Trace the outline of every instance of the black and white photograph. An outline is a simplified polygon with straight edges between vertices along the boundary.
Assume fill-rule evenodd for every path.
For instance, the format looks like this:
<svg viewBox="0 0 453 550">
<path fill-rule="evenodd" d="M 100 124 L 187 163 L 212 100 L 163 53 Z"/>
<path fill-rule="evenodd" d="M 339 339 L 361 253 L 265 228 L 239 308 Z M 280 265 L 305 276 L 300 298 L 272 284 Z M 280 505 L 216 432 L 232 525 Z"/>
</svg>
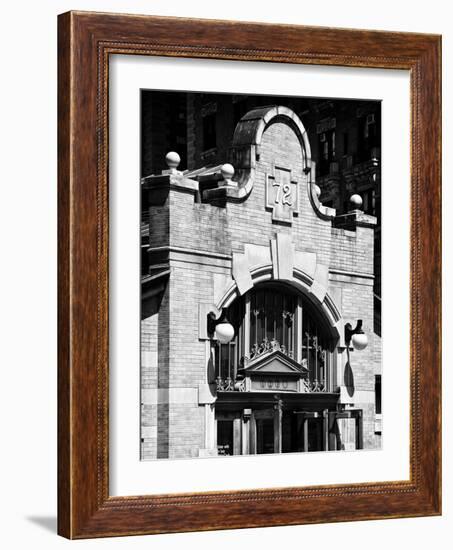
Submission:
<svg viewBox="0 0 453 550">
<path fill-rule="evenodd" d="M 276 3 L 183 1 L 20 0 L 3 5 L 2 174 L 1 363 L 2 367 L 2 547 L 6 550 L 87 550 L 173 550 L 271 550 L 298 547 L 331 550 L 335 546 L 364 546 L 368 550 L 392 549 L 400 540 L 412 550 L 451 549 L 453 514 L 453 450 L 452 349 L 448 343 L 453 314 L 453 218 L 448 209 L 453 200 L 453 163 L 442 144 L 453 145 L 453 35 L 448 2 L 404 4 L 389 0 L 370 6 L 356 0 Z"/>
<path fill-rule="evenodd" d="M 381 282 L 381 100 L 371 100 L 226 94 L 142 89 L 141 94 L 141 405 L 140 459 L 149 460 L 324 451 L 377 450 L 382 446 Z"/>
</svg>

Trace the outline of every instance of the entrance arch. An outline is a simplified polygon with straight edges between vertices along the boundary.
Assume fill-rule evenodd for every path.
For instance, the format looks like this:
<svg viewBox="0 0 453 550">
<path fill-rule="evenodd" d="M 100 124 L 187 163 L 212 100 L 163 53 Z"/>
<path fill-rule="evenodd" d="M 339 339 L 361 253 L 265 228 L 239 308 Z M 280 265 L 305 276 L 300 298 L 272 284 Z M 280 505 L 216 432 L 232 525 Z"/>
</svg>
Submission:
<svg viewBox="0 0 453 550">
<path fill-rule="evenodd" d="M 322 302 L 309 292 L 313 282 L 313 278 L 300 269 L 294 268 L 292 279 L 288 280 L 275 279 L 273 276 L 273 265 L 270 263 L 255 267 L 250 270 L 251 279 L 254 286 L 261 283 L 270 281 L 279 282 L 289 285 L 298 292 L 316 308 L 325 321 L 329 331 L 331 340 L 337 343 L 342 343 L 342 335 L 343 321 L 340 311 L 331 295 L 327 291 Z M 219 311 L 230 306 L 234 301 L 241 296 L 237 285 L 234 280 L 227 288 L 215 306 Z"/>
<path fill-rule="evenodd" d="M 263 352 L 278 350 L 295 362 L 297 368 L 306 369 L 305 390 L 310 391 L 332 392 L 337 390 L 336 363 L 336 348 L 340 339 L 339 325 L 342 321 L 339 312 L 330 296 L 325 296 L 321 303 L 310 294 L 309 276 L 302 273 L 295 273 L 292 281 L 273 279 L 271 265 L 258 268 L 252 271 L 254 286 L 242 296 L 234 283 L 229 287 L 218 304 L 218 309 L 226 309 L 228 321 L 235 327 L 235 336 L 231 343 L 216 346 L 215 361 L 216 379 L 219 379 L 218 389 L 230 388 L 234 381 L 241 378 L 248 362 Z"/>
<path fill-rule="evenodd" d="M 336 345 L 339 337 L 337 325 L 332 324 L 332 314 L 326 315 L 322 306 L 310 296 L 309 278 L 304 274 L 294 274 L 294 281 L 277 280 L 272 277 L 272 266 L 263 266 L 253 271 L 253 286 L 243 295 L 231 285 L 218 305 L 227 309 L 226 316 L 235 329 L 234 339 L 228 344 L 215 343 L 215 381 L 216 387 L 215 416 L 217 431 L 217 447 L 222 454 L 252 454 L 320 450 L 329 448 L 328 440 L 332 431 L 334 416 L 328 416 L 336 410 L 339 395 L 337 381 Z"/>
</svg>

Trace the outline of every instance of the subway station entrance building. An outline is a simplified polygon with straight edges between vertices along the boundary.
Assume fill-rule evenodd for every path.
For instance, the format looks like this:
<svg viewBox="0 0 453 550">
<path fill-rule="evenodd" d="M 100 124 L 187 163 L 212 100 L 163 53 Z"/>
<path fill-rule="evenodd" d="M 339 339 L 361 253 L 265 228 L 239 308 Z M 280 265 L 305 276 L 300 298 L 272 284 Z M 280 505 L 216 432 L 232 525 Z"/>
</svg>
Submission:
<svg viewBox="0 0 453 550">
<path fill-rule="evenodd" d="M 374 230 L 376 219 L 360 210 L 360 203 L 351 203 L 351 211 L 340 215 L 320 202 L 308 137 L 300 118 L 289 107 L 269 106 L 247 112 L 236 126 L 226 164 L 181 171 L 176 154 L 167 154 L 168 170 L 142 178 L 142 192 L 141 455 L 144 459 L 377 448 L 381 447 L 381 426 L 375 400 L 380 400 L 380 338 L 373 330 Z M 364 330 L 355 341 L 349 330 L 360 320 Z M 232 332 L 227 340 L 220 336 L 222 325 Z"/>
</svg>

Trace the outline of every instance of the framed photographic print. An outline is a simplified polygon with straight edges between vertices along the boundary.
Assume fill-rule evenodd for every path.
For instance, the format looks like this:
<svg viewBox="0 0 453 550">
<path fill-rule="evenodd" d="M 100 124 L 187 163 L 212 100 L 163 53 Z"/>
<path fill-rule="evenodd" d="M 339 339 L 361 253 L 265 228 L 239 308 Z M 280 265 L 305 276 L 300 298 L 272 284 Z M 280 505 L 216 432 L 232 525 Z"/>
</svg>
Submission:
<svg viewBox="0 0 453 550">
<path fill-rule="evenodd" d="M 432 515 L 441 514 L 440 315 L 440 37 L 431 35 L 123 15 L 71 12 L 59 17 L 59 534 L 77 538 Z"/>
</svg>

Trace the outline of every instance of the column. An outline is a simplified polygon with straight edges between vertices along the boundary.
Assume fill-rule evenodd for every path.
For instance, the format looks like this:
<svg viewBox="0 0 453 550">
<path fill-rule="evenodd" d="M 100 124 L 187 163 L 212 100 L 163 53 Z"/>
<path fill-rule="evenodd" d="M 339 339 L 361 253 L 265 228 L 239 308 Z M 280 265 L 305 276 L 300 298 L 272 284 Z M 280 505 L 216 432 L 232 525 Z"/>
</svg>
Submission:
<svg viewBox="0 0 453 550">
<path fill-rule="evenodd" d="M 324 451 L 329 450 L 329 413 L 328 409 L 324 409 L 323 411 L 322 426 L 322 447 Z"/>
<path fill-rule="evenodd" d="M 280 400 L 274 405 L 274 448 L 274 453 L 282 453 L 282 404 Z"/>
<path fill-rule="evenodd" d="M 308 452 L 309 448 L 308 441 L 308 418 L 305 414 L 303 417 L 303 450 L 304 452 Z"/>
<path fill-rule="evenodd" d="M 242 419 L 240 418 L 235 418 L 233 422 L 233 454 L 236 455 L 240 455 L 242 451 L 241 438 L 242 440 Z"/>
<path fill-rule="evenodd" d="M 257 441 L 256 424 L 256 420 L 253 411 L 249 422 L 250 427 L 249 436 L 250 434 L 249 446 L 249 450 L 250 454 L 256 454 L 257 450 Z"/>
</svg>

